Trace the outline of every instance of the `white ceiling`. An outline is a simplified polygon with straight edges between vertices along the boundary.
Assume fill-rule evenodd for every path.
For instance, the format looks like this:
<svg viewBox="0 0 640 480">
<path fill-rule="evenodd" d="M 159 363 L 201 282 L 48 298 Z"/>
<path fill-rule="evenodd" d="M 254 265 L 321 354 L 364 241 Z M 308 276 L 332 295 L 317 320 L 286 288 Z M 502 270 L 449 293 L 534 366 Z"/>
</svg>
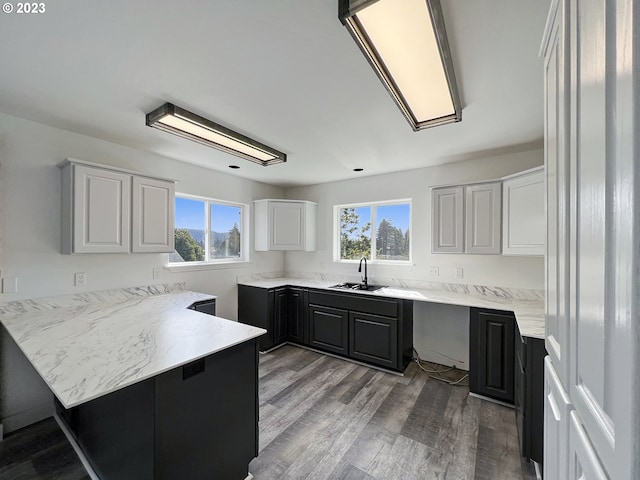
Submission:
<svg viewBox="0 0 640 480">
<path fill-rule="evenodd" d="M 548 0 L 441 0 L 463 106 L 461 122 L 414 133 L 337 17 L 338 0 L 59 0 L 46 2 L 45 14 L 0 14 L 0 111 L 32 120 L 259 181 L 284 186 L 311 184 L 435 165 L 470 158 L 540 148 L 543 135 L 543 98 L 542 63 L 537 53 L 549 4 Z M 145 126 L 145 114 L 168 101 L 250 136 L 288 154 L 288 163 L 263 167 Z M 358 175 L 351 170 L 358 167 L 366 169 Z M 238 170 L 229 170 L 231 163 L 242 167 Z"/>
</svg>

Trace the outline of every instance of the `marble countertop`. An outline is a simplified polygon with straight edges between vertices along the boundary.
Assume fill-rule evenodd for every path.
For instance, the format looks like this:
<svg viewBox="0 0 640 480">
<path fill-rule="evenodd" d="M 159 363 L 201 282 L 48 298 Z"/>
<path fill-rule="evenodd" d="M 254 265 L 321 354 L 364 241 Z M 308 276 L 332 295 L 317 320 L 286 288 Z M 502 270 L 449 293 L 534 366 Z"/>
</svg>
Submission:
<svg viewBox="0 0 640 480">
<path fill-rule="evenodd" d="M 206 356 L 210 355 L 264 334 L 266 330 L 187 309 L 193 302 L 215 298 L 209 295 L 187 291 L 180 288 L 150 290 L 129 289 L 103 294 L 99 292 L 73 296 L 55 297 L 0 304 L 0 321 L 63 405 L 70 408 Z"/>
<path fill-rule="evenodd" d="M 347 292 L 360 295 L 366 295 L 463 306 L 487 308 L 510 311 L 514 312 L 519 329 L 522 336 L 545 339 L 545 323 L 544 300 L 538 291 L 514 291 L 502 288 L 445 284 L 429 284 L 425 282 L 403 282 L 393 281 L 389 282 L 371 281 L 372 284 L 400 283 L 399 285 L 385 287 L 373 292 L 328 288 L 341 281 L 318 278 L 279 277 L 275 278 L 239 280 L 239 284 L 265 288 L 273 288 L 286 285 L 310 288 L 326 289 L 335 292 Z"/>
</svg>

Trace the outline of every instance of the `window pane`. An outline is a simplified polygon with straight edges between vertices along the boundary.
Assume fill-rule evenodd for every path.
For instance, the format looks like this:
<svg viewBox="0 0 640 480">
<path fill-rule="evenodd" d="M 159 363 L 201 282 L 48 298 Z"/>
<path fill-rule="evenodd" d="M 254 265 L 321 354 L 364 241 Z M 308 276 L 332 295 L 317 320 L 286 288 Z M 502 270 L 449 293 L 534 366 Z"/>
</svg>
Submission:
<svg viewBox="0 0 640 480">
<path fill-rule="evenodd" d="M 376 234 L 376 257 L 380 260 L 387 260 L 410 261 L 410 234 L 409 230 L 410 218 L 410 204 L 400 204 L 398 205 L 386 205 L 376 207 L 376 219 L 377 223 Z"/>
<path fill-rule="evenodd" d="M 169 262 L 181 262 L 204 261 L 205 253 L 205 201 L 176 197 L 175 202 L 175 252 L 169 256 Z"/>
<path fill-rule="evenodd" d="M 211 222 L 210 241 L 210 259 L 235 258 L 241 257 L 241 207 L 226 205 L 212 203 L 210 207 Z"/>
<path fill-rule="evenodd" d="M 342 208 L 339 210 L 340 226 L 340 259 L 345 260 L 357 260 L 364 256 L 368 259 L 371 259 L 371 207 L 354 207 Z"/>
</svg>

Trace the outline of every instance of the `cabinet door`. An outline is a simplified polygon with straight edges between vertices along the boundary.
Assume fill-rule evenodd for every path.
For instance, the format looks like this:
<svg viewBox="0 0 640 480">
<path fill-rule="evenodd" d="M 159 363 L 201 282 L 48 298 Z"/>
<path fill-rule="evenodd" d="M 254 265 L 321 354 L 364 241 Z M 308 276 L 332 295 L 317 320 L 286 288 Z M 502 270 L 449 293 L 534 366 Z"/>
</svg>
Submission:
<svg viewBox="0 0 640 480">
<path fill-rule="evenodd" d="M 287 338 L 287 329 L 288 311 L 289 297 L 287 288 L 279 288 L 275 290 L 273 323 L 274 341 L 274 345 L 278 345 L 285 342 Z"/>
<path fill-rule="evenodd" d="M 274 333 L 273 329 L 274 305 L 274 289 L 269 289 L 244 285 L 238 285 L 238 322 L 258 327 L 267 330 L 267 333 L 259 338 L 259 345 L 260 351 L 268 350 L 274 346 Z"/>
<path fill-rule="evenodd" d="M 437 188 L 432 190 L 432 253 L 463 253 L 463 187 L 451 187 L 449 188 Z"/>
<path fill-rule="evenodd" d="M 465 253 L 499 254 L 501 250 L 501 183 L 465 186 Z"/>
<path fill-rule="evenodd" d="M 359 312 L 349 312 L 349 357 L 392 369 L 398 369 L 399 365 L 398 358 L 398 322 L 396 318 L 387 317 Z"/>
<path fill-rule="evenodd" d="M 470 368 L 469 372 L 470 384 L 469 388 L 471 392 L 509 403 L 514 403 L 514 338 L 515 320 L 512 314 L 497 311 L 476 309 L 472 307 L 470 322 Z"/>
<path fill-rule="evenodd" d="M 305 204 L 302 202 L 281 202 L 274 201 L 269 202 L 270 232 L 270 250 L 305 250 Z"/>
<path fill-rule="evenodd" d="M 315 305 L 309 305 L 309 345 L 316 348 L 343 355 L 347 355 L 348 351 L 348 311 L 340 309 L 333 308 Z"/>
<path fill-rule="evenodd" d="M 296 288 L 289 288 L 288 305 L 288 317 L 287 321 L 288 327 L 288 339 L 293 342 L 304 343 L 304 317 L 306 312 L 304 294 L 304 289 Z"/>
<path fill-rule="evenodd" d="M 130 221 L 131 175 L 80 165 L 74 165 L 73 224 L 73 253 L 128 253 L 130 249 Z"/>
<path fill-rule="evenodd" d="M 132 252 L 163 252 L 170 253 L 174 251 L 174 222 L 175 184 L 172 182 L 133 176 L 132 220 Z"/>
<path fill-rule="evenodd" d="M 503 184 L 503 255 L 532 255 L 543 256 L 545 249 L 546 226 L 545 219 L 545 198 L 544 171 L 542 170 L 505 180 Z"/>
</svg>

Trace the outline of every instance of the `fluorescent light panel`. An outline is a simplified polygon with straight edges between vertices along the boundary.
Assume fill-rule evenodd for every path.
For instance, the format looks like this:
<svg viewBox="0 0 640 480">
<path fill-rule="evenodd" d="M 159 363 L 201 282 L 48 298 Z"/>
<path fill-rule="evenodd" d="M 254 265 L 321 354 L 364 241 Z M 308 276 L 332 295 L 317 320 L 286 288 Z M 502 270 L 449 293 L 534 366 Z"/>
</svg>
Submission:
<svg viewBox="0 0 640 480">
<path fill-rule="evenodd" d="M 146 116 L 146 124 L 151 127 L 159 129 L 206 145 L 264 166 L 286 162 L 286 154 L 278 151 L 259 142 L 207 119 L 199 116 L 170 103 L 166 103 Z"/>
<path fill-rule="evenodd" d="M 412 126 L 416 130 L 461 120 L 461 109 L 439 0 L 340 0 L 340 18 Z"/>
</svg>

